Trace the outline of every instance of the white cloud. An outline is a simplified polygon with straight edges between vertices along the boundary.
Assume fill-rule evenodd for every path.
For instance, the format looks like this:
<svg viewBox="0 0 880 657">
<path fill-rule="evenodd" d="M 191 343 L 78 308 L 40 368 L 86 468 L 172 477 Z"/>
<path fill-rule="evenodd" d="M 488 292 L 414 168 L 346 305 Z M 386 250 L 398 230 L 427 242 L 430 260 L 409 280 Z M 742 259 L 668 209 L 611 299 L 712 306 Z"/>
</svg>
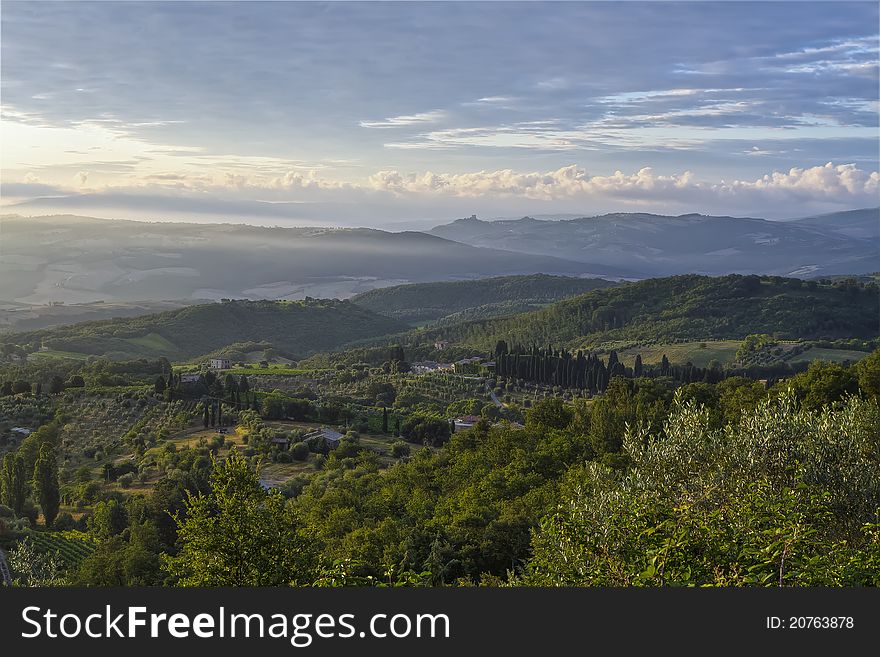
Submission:
<svg viewBox="0 0 880 657">
<path fill-rule="evenodd" d="M 372 188 L 397 195 L 418 194 L 434 194 L 463 197 L 495 196 L 547 200 L 608 198 L 635 201 L 670 201 L 701 204 L 741 200 L 751 202 L 789 198 L 800 201 L 829 201 L 844 204 L 876 205 L 880 174 L 861 170 L 852 164 L 836 165 L 829 163 L 823 166 L 791 169 L 787 172 L 773 172 L 755 180 L 742 180 L 711 182 L 698 180 L 690 170 L 679 174 L 661 175 L 648 166 L 630 174 L 617 171 L 610 175 L 591 175 L 575 164 L 546 172 L 516 172 L 510 169 L 457 174 L 439 174 L 431 172 L 403 174 L 392 170 L 381 171 L 370 177 L 369 184 Z"/>
<path fill-rule="evenodd" d="M 444 110 L 431 110 L 433 111 L 385 118 L 384 120 L 372 121 L 360 121 L 359 126 L 367 128 L 388 128 L 408 126 L 429 123 L 435 123 L 446 118 L 447 114 Z"/>
</svg>

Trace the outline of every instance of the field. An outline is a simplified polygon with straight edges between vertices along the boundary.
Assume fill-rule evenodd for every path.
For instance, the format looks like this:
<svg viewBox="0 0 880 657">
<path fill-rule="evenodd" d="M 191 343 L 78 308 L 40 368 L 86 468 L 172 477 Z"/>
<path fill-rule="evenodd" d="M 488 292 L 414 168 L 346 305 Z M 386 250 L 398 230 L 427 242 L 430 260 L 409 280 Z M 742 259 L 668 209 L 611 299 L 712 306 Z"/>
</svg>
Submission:
<svg viewBox="0 0 880 657">
<path fill-rule="evenodd" d="M 735 340 L 690 342 L 650 345 L 625 349 L 618 352 L 619 359 L 626 365 L 632 368 L 637 354 L 641 354 L 643 364 L 659 364 L 664 353 L 672 364 L 683 364 L 689 361 L 696 367 L 706 367 L 711 360 L 716 360 L 722 364 L 733 362 L 737 351 L 741 345 L 741 341 Z"/>
<path fill-rule="evenodd" d="M 85 361 L 89 358 L 88 354 L 74 352 L 54 350 L 42 350 L 29 354 L 27 359 L 44 358 L 66 358 Z"/>
<path fill-rule="evenodd" d="M 839 363 L 848 362 L 853 363 L 866 357 L 869 353 L 862 351 L 814 347 L 806 351 L 791 358 L 786 361 L 792 364 L 803 362 L 809 362 L 819 360 Z"/>
<path fill-rule="evenodd" d="M 82 532 L 75 531 L 55 532 L 31 531 L 28 535 L 37 550 L 46 553 L 57 553 L 63 561 L 66 567 L 74 567 L 91 554 L 95 548 L 95 544 L 90 536 Z"/>
<path fill-rule="evenodd" d="M 145 335 L 126 339 L 131 344 L 149 349 L 159 353 L 173 354 L 177 351 L 177 347 L 164 337 L 156 333 L 152 332 Z"/>
</svg>

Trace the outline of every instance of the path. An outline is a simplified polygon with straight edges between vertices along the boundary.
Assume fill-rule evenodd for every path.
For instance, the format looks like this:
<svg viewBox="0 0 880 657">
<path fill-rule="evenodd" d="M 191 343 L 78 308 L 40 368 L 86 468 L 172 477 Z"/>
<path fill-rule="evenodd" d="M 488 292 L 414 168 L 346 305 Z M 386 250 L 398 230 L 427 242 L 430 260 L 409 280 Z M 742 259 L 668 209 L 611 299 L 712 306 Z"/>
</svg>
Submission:
<svg viewBox="0 0 880 657">
<path fill-rule="evenodd" d="M 487 392 L 495 405 L 500 408 L 504 407 L 504 404 L 500 401 L 487 381 L 485 384 Z"/>
</svg>

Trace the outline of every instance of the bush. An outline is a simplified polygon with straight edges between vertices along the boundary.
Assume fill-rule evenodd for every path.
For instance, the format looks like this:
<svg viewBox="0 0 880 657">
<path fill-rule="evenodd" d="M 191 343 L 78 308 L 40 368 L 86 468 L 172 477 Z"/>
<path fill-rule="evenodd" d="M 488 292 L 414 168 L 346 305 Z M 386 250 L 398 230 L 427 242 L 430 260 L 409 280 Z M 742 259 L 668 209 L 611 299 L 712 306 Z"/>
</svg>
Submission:
<svg viewBox="0 0 880 657">
<path fill-rule="evenodd" d="M 309 448 L 307 444 L 303 442 L 297 442 L 292 446 L 291 451 L 291 455 L 294 460 L 301 461 L 305 461 L 308 457 L 310 452 Z"/>
<path fill-rule="evenodd" d="M 134 473 L 128 472 L 118 477 L 118 481 L 121 487 L 126 488 L 130 487 L 134 480 Z"/>
<path fill-rule="evenodd" d="M 391 453 L 394 458 L 401 458 L 406 457 L 410 455 L 411 451 L 410 445 L 403 441 L 395 441 L 391 447 Z"/>
<path fill-rule="evenodd" d="M 76 529 L 77 523 L 69 512 L 64 512 L 58 515 L 53 524 L 53 528 L 57 531 L 64 531 Z"/>
</svg>

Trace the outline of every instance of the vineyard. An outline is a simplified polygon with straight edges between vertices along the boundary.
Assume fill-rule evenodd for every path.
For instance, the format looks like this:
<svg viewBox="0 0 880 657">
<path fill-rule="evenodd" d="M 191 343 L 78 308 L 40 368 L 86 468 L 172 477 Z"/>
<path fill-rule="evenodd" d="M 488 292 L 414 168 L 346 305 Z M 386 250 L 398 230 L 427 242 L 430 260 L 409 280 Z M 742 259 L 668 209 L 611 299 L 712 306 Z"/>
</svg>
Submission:
<svg viewBox="0 0 880 657">
<path fill-rule="evenodd" d="M 60 532 L 32 531 L 26 534 L 38 552 L 58 555 L 64 563 L 65 567 L 69 569 L 74 568 L 94 551 L 95 547 L 94 539 L 88 534 L 80 531 L 71 530 Z"/>
</svg>

